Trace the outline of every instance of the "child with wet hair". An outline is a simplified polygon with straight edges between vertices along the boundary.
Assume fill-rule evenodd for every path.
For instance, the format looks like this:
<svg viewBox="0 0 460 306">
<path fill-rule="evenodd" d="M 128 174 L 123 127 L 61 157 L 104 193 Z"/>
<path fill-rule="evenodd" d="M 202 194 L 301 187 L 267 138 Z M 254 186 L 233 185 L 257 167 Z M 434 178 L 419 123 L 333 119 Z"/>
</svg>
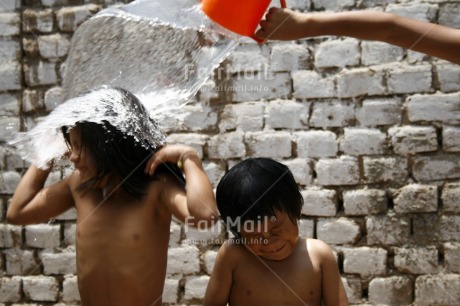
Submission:
<svg viewBox="0 0 460 306">
<path fill-rule="evenodd" d="M 441 25 L 399 16 L 395 14 L 375 11 L 324 12 L 316 13 L 304 13 L 293 11 L 289 9 L 282 9 L 273 7 L 269 9 L 264 19 L 260 23 L 260 28 L 255 35 L 264 40 L 293 40 L 328 35 L 353 37 L 359 39 L 380 41 L 447 60 L 460 65 L 460 29 L 452 28 Z"/>
<path fill-rule="evenodd" d="M 303 198 L 291 172 L 285 165 L 268 158 L 250 158 L 231 168 L 218 184 L 216 195 L 218 209 L 225 223 L 235 236 L 224 243 L 219 250 L 204 299 L 204 306 L 245 305 L 257 306 L 278 305 L 344 306 L 348 303 L 335 258 L 331 249 L 326 243 L 315 239 L 300 237 L 298 225 L 303 204 Z"/>
<path fill-rule="evenodd" d="M 162 294 L 166 273 L 167 253 L 170 231 L 170 224 L 173 216 L 192 225 L 199 221 L 209 226 L 214 223 L 217 210 L 212 187 L 195 150 L 185 145 L 166 145 L 141 139 L 122 131 L 107 121 L 98 122 L 82 121 L 62 128 L 63 135 L 68 145 L 68 157 L 75 167 L 72 174 L 57 182 L 44 187 L 52 167 L 43 170 L 35 165 L 30 166 L 18 185 L 7 213 L 8 222 L 22 225 L 43 222 L 75 207 L 77 212 L 76 243 L 78 283 L 82 306 L 116 306 L 137 305 L 141 306 L 162 305 Z M 93 98 L 94 107 L 107 116 L 118 116 L 118 113 L 110 114 L 114 109 L 130 110 L 133 106 L 141 113 L 146 111 L 137 98 L 131 93 L 119 88 L 105 88 L 86 94 L 86 100 Z M 99 97 L 110 96 L 110 107 L 104 108 Z M 150 127 L 153 122 L 143 122 Z"/>
</svg>

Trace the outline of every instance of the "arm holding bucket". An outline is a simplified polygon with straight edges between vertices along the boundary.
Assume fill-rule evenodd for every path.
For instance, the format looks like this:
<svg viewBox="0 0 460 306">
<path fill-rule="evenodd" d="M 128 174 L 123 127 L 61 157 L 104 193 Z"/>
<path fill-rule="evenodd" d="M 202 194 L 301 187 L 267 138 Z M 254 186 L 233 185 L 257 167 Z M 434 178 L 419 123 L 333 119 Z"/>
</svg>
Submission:
<svg viewBox="0 0 460 306">
<path fill-rule="evenodd" d="M 286 9 L 270 8 L 264 19 L 260 23 L 261 28 L 255 35 L 264 40 L 293 40 L 326 35 L 347 36 L 365 40 L 374 40 L 384 42 L 444 59 L 460 65 L 460 30 L 436 24 L 403 17 L 389 13 L 368 11 L 361 11 L 330 13 L 301 13 Z"/>
</svg>

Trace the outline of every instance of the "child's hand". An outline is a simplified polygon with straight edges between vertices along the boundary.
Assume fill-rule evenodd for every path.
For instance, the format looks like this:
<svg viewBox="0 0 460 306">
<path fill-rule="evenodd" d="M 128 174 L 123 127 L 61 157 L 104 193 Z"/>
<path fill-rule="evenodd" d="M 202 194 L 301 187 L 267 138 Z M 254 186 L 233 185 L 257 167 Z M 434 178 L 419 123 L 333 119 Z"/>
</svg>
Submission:
<svg viewBox="0 0 460 306">
<path fill-rule="evenodd" d="M 255 35 L 260 38 L 266 40 L 294 40 L 310 36 L 304 31 L 308 30 L 307 23 L 308 22 L 306 14 L 299 13 L 288 9 L 282 9 L 274 7 L 270 8 L 265 17 L 260 23 L 261 28 L 257 31 Z"/>
<path fill-rule="evenodd" d="M 197 156 L 196 150 L 191 147 L 184 145 L 178 144 L 173 145 L 167 145 L 161 148 L 155 152 L 146 164 L 145 173 L 151 175 L 155 173 L 156 168 L 160 165 L 164 163 L 172 163 L 177 164 L 181 169 L 181 165 L 184 160 L 191 155 Z"/>
</svg>

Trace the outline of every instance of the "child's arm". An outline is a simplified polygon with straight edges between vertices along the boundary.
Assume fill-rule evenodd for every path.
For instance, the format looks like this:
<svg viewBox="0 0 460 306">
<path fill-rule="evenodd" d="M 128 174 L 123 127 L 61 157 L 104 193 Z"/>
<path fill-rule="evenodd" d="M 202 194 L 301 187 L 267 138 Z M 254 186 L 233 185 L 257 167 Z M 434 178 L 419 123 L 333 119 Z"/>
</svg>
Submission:
<svg viewBox="0 0 460 306">
<path fill-rule="evenodd" d="M 52 169 L 42 170 L 35 166 L 31 166 L 24 175 L 18 185 L 14 194 L 10 205 L 7 212 L 7 219 L 9 223 L 16 224 L 27 224 L 43 222 L 64 212 L 68 209 L 75 205 L 68 184 L 68 179 L 63 180 L 44 188 L 45 182 L 51 170 Z"/>
<path fill-rule="evenodd" d="M 232 261 L 230 258 L 230 253 L 229 246 L 226 241 L 221 247 L 217 255 L 216 259 L 210 279 L 208 284 L 203 303 L 203 306 L 223 306 L 227 305 L 229 299 L 232 282 Z"/>
<path fill-rule="evenodd" d="M 186 180 L 186 192 L 184 192 L 177 179 L 170 179 L 170 183 L 166 182 L 167 186 L 163 196 L 171 211 L 176 217 L 190 225 L 196 226 L 199 221 L 200 225 L 209 226 L 215 223 L 218 219 L 216 203 L 212 186 L 202 166 L 201 160 L 195 150 L 189 146 L 181 145 L 166 145 L 155 153 L 146 166 L 146 171 L 152 176 L 159 164 L 166 163 L 175 163 L 179 165 L 185 176 Z"/>
<path fill-rule="evenodd" d="M 359 11 L 332 13 L 319 13 L 311 14 L 295 12 L 288 9 L 271 8 L 261 23 L 261 29 L 255 34 L 260 38 L 267 39 L 292 40 L 325 35 L 344 36 L 354 37 L 360 39 L 381 41 L 398 46 L 441 58 L 460 65 L 460 30 L 422 21 L 406 18 L 389 13 L 369 11 Z"/>
<path fill-rule="evenodd" d="M 309 243 L 315 244 L 311 248 L 314 252 L 314 256 L 318 257 L 321 263 L 321 285 L 323 305 L 326 306 L 349 306 L 346 294 L 340 275 L 335 257 L 330 247 L 325 242 L 318 240 L 310 239 Z"/>
</svg>

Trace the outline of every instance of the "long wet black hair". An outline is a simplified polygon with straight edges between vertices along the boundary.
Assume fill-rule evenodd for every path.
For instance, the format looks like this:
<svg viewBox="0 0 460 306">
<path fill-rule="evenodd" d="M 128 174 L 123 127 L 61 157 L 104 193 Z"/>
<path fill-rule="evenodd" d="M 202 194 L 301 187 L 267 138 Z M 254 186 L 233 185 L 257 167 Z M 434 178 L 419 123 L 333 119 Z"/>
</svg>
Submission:
<svg viewBox="0 0 460 306">
<path fill-rule="evenodd" d="M 137 140 L 132 136 L 122 132 L 107 121 L 99 123 L 83 121 L 76 123 L 74 127 L 62 127 L 62 131 L 67 145 L 70 146 L 70 129 L 74 128 L 78 129 L 78 133 L 81 138 L 81 150 L 85 150 L 91 160 L 91 164 L 96 168 L 96 172 L 95 176 L 82 183 L 76 190 L 83 192 L 98 185 L 103 179 L 108 178 L 108 180 L 117 182 L 124 191 L 138 199 L 142 198 L 146 192 L 146 186 L 156 177 L 158 173 L 167 171 L 176 176 L 183 184 L 185 181 L 182 173 L 175 164 L 164 164 L 159 167 L 153 177 L 144 173 L 147 161 L 160 148 L 154 148 L 145 141 L 141 140 Z M 116 89 L 123 92 L 132 102 L 137 104 L 143 108 L 138 99 L 131 93 L 122 89 Z"/>
</svg>

